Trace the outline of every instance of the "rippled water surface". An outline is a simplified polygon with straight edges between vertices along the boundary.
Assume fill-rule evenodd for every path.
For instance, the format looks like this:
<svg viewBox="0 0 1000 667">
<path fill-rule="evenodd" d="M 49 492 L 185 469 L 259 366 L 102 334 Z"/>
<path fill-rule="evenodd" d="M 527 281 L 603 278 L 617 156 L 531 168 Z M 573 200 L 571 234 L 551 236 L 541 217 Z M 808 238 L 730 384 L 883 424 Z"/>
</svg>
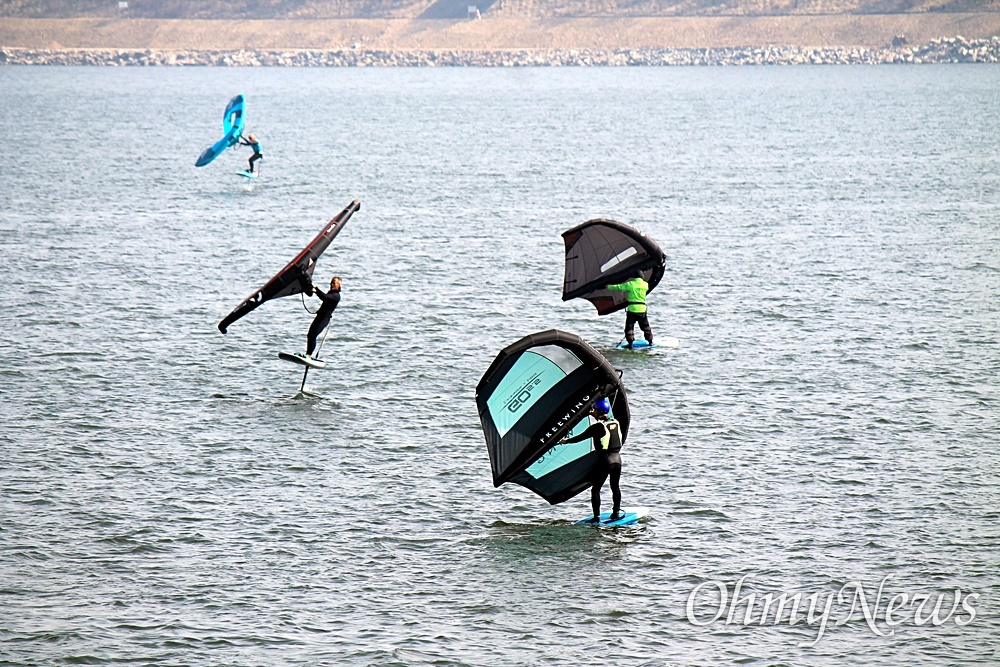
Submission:
<svg viewBox="0 0 1000 667">
<path fill-rule="evenodd" d="M 411 70 L 0 68 L 0 314 L 0 663 L 14 665 L 117 664 L 210 665 L 996 665 L 1000 659 L 1000 453 L 1000 68 L 985 65 L 864 68 Z M 493 489 L 473 388 L 498 350 L 526 334 L 550 328 L 579 333 L 623 371 L 633 415 L 622 480 L 626 505 L 651 507 L 651 520 L 631 528 L 600 530 L 570 525 L 590 509 L 586 494 L 553 507 L 518 486 Z M 668 273 L 649 301 L 652 327 L 682 344 L 647 354 L 614 352 L 624 315 L 598 318 L 588 302 L 561 302 L 562 230 L 593 217 L 610 217 L 642 228 L 667 251 Z M 297 394 L 301 373 L 275 354 L 303 349 L 310 319 L 297 296 L 267 303 L 220 335 L 215 323 L 279 269 L 353 198 L 363 205 L 317 266 L 316 283 L 343 275 L 343 298 L 324 350 L 330 366 L 309 376 L 310 395 Z M 237 176 L 250 151 L 230 151 L 202 170 L 192 163 L 221 133 L 221 110 L 237 92 L 247 95 L 248 125 L 264 145 L 263 177 L 249 189 Z M 785 593 L 820 602 L 813 620 L 744 623 L 748 596 Z M 942 623 L 926 622 L 912 599 L 943 596 Z M 853 581 L 871 598 L 885 588 L 870 628 Z M 742 577 L 741 607 L 710 622 Z M 908 603 L 886 620 L 888 598 Z M 820 640 L 823 601 L 834 604 Z M 948 616 L 957 589 L 966 606 Z"/>
</svg>

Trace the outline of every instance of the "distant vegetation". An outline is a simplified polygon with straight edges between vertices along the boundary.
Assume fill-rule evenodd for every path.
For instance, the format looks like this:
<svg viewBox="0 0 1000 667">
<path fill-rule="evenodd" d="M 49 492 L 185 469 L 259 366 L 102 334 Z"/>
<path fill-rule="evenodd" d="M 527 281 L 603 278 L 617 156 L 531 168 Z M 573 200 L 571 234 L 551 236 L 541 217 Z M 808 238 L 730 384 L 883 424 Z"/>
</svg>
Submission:
<svg viewBox="0 0 1000 667">
<path fill-rule="evenodd" d="M 159 19 L 218 19 L 239 20 L 262 19 L 466 18 L 469 6 L 476 6 L 482 14 L 538 18 L 680 16 L 747 16 L 922 13 L 931 12 L 1000 12 L 1000 0 L 0 0 L 0 17 L 15 18 L 136 18 Z"/>
</svg>

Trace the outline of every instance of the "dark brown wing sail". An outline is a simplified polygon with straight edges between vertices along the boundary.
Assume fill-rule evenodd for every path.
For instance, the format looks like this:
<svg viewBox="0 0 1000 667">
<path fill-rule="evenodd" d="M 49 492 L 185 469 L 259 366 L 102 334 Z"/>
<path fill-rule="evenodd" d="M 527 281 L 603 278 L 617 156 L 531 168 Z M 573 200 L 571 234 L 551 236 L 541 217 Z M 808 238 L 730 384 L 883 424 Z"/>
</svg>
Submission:
<svg viewBox="0 0 1000 667">
<path fill-rule="evenodd" d="M 607 219 L 593 219 L 562 233 L 565 245 L 565 273 L 562 299 L 584 298 L 592 302 L 602 316 L 627 306 L 625 292 L 606 290 L 606 285 L 624 282 L 632 271 L 640 270 L 651 292 L 662 278 L 665 267 L 665 256 L 658 244 L 643 233 L 628 225 Z"/>
<path fill-rule="evenodd" d="M 296 257 L 261 288 L 248 297 L 218 324 L 219 330 L 225 334 L 229 326 L 268 300 L 303 292 L 311 280 L 317 259 L 327 248 L 353 214 L 360 209 L 360 202 L 355 200 L 330 221 L 320 232 Z"/>
</svg>

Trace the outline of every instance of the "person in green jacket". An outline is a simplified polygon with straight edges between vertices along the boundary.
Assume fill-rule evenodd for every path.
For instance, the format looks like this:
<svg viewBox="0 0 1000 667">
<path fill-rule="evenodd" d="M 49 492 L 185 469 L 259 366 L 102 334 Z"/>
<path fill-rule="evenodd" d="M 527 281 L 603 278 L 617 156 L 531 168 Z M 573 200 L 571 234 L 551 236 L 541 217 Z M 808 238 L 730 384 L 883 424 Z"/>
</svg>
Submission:
<svg viewBox="0 0 1000 667">
<path fill-rule="evenodd" d="M 626 318 L 624 332 L 628 348 L 632 348 L 635 338 L 634 327 L 637 322 L 647 342 L 652 346 L 653 340 L 653 334 L 647 316 L 646 298 L 649 287 L 647 282 L 643 279 L 641 271 L 637 269 L 629 275 L 629 280 L 622 283 L 606 285 L 608 290 L 625 291 L 627 297 Z"/>
</svg>

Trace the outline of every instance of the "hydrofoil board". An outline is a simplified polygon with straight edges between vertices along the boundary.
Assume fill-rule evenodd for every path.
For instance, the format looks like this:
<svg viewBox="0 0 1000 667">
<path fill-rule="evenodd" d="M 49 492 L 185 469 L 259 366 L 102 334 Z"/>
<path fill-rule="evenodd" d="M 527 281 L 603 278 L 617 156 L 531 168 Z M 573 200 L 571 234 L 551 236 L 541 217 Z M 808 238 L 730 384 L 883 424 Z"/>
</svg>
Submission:
<svg viewBox="0 0 1000 667">
<path fill-rule="evenodd" d="M 248 179 L 257 179 L 258 175 L 255 173 L 244 171 L 240 171 L 234 172 L 238 175 Z"/>
<path fill-rule="evenodd" d="M 283 360 L 310 367 L 320 369 L 325 368 L 326 362 L 315 359 L 307 358 L 303 353 L 295 353 L 279 352 L 278 357 Z"/>
<path fill-rule="evenodd" d="M 649 514 L 649 508 L 643 507 L 637 508 L 623 508 L 625 515 L 621 518 L 614 521 L 610 520 L 611 516 L 611 512 L 605 512 L 601 514 L 601 520 L 599 524 L 591 521 L 593 514 L 581 520 L 575 522 L 575 525 L 596 525 L 613 527 L 614 526 L 622 526 L 634 524 L 642 518 Z"/>
<path fill-rule="evenodd" d="M 679 347 L 679 339 L 670 337 L 664 337 L 658 339 L 651 344 L 644 340 L 638 340 L 634 341 L 632 348 L 629 348 L 626 341 L 622 341 L 617 345 L 615 349 L 636 351 L 641 350 L 646 350 L 658 348 L 675 348 Z"/>
</svg>

